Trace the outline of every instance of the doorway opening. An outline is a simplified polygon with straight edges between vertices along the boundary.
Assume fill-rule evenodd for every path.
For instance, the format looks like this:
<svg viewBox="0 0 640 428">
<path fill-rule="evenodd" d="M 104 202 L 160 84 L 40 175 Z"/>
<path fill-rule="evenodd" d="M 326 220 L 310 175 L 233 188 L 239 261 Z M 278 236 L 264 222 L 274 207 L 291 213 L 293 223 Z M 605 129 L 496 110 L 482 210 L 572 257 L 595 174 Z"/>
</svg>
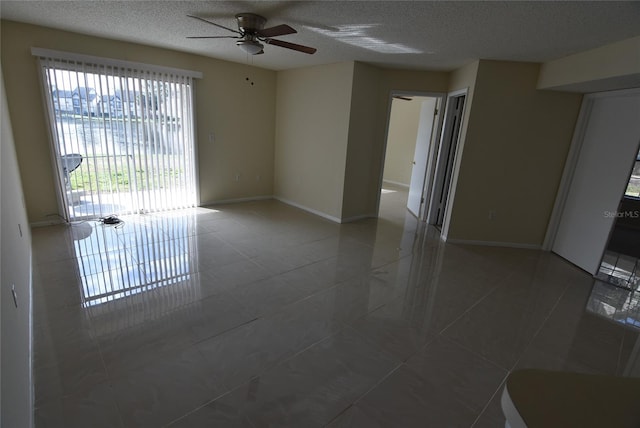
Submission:
<svg viewBox="0 0 640 428">
<path fill-rule="evenodd" d="M 381 194 L 379 206 L 379 217 L 385 217 L 390 205 L 389 200 L 395 201 L 391 209 L 403 219 L 407 212 L 419 221 L 425 222 L 438 228 L 442 236 L 446 238 L 447 222 L 447 203 L 454 180 L 458 143 L 463 122 L 467 89 L 449 93 L 446 97 L 442 94 L 422 94 L 392 93 L 392 97 L 385 152 L 385 159 L 381 182 Z M 395 116 L 402 107 L 409 108 L 408 101 L 418 103 L 413 108 L 413 132 L 415 143 L 404 149 L 402 157 L 396 151 L 397 142 L 394 126 L 399 119 Z M 384 195 L 389 192 L 400 193 L 402 197 Z M 398 164 L 403 175 L 392 169 Z M 405 124 L 403 131 L 410 128 Z M 395 179 L 400 176 L 404 181 Z"/>
<path fill-rule="evenodd" d="M 103 65 L 45 57 L 41 57 L 40 62 L 45 101 L 51 130 L 52 156 L 57 179 L 58 197 L 64 219 L 70 221 L 124 214 L 153 212 L 195 206 L 197 201 L 193 99 L 193 79 L 189 76 L 114 65 Z"/>
<path fill-rule="evenodd" d="M 631 290 L 640 290 L 640 150 L 636 158 L 625 192 L 621 199 L 618 209 L 615 213 L 606 213 L 615 217 L 613 227 L 596 277 L 617 286 Z"/>
<path fill-rule="evenodd" d="M 379 216 L 397 222 L 403 222 L 408 214 L 419 220 L 424 220 L 424 190 L 429 178 L 429 163 L 434 157 L 435 148 L 441 125 L 440 114 L 443 98 L 441 94 L 410 93 L 392 93 L 390 104 L 384 162 L 381 180 L 379 208 Z"/>
<path fill-rule="evenodd" d="M 597 276 L 615 224 L 621 210 L 626 211 L 621 204 L 626 188 L 630 199 L 637 190 L 629 185 L 639 149 L 640 124 L 637 119 L 640 108 L 640 91 L 635 89 L 589 94 L 585 96 L 576 128 L 553 214 L 547 233 L 546 246 L 555 253 L 592 275 Z M 613 267 L 621 264 L 607 257 L 606 261 Z M 631 215 L 635 215 L 635 209 L 630 209 Z"/>
<path fill-rule="evenodd" d="M 442 230 L 446 217 L 447 209 L 446 211 L 452 181 L 456 156 L 463 117 L 466 93 L 449 96 L 447 104 L 447 110 L 445 114 L 445 122 L 440 145 L 436 159 L 433 183 L 433 190 L 430 195 L 429 210 L 427 218 L 427 222 Z"/>
</svg>

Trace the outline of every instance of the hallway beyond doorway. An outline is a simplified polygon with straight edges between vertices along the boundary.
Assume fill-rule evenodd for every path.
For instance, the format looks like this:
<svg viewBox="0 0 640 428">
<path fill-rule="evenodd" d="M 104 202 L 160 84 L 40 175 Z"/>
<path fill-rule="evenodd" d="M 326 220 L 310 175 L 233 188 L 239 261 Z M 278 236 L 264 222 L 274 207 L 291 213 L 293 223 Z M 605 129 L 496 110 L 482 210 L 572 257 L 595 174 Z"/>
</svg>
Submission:
<svg viewBox="0 0 640 428">
<path fill-rule="evenodd" d="M 380 199 L 380 208 L 378 217 L 395 223 L 402 224 L 409 217 L 415 219 L 415 218 L 407 209 L 408 188 L 399 185 L 386 182 L 383 182 Z"/>
</svg>

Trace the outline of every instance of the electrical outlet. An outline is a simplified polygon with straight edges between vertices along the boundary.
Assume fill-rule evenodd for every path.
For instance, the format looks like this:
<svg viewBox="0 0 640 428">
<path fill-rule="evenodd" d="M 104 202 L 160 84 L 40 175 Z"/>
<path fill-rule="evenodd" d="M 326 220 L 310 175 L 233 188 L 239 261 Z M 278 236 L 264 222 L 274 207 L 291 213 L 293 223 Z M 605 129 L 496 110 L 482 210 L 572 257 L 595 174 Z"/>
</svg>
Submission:
<svg viewBox="0 0 640 428">
<path fill-rule="evenodd" d="M 241 174 L 240 173 L 236 173 L 235 177 L 235 181 L 239 181 L 240 179 Z"/>
<path fill-rule="evenodd" d="M 256 175 L 256 181 L 260 181 L 261 180 L 261 176 L 260 175 Z"/>
<path fill-rule="evenodd" d="M 210 143 L 213 143 L 214 141 L 214 133 L 209 133 L 208 138 Z"/>
<path fill-rule="evenodd" d="M 497 214 L 495 210 L 490 210 L 488 216 L 489 220 L 493 221 L 496 217 L 496 213 Z"/>
</svg>

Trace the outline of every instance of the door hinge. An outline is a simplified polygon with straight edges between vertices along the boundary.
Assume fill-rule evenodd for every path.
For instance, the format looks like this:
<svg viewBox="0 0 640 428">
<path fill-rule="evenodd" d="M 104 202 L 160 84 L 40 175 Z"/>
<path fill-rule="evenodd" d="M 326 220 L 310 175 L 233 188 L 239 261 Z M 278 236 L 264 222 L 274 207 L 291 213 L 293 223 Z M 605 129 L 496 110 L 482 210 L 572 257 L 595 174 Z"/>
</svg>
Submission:
<svg viewBox="0 0 640 428">
<path fill-rule="evenodd" d="M 422 205 L 425 201 L 424 197 L 422 197 L 420 201 L 420 202 Z"/>
<path fill-rule="evenodd" d="M 437 116 L 439 112 L 440 111 L 436 108 L 435 110 L 434 108 L 434 116 Z"/>
</svg>

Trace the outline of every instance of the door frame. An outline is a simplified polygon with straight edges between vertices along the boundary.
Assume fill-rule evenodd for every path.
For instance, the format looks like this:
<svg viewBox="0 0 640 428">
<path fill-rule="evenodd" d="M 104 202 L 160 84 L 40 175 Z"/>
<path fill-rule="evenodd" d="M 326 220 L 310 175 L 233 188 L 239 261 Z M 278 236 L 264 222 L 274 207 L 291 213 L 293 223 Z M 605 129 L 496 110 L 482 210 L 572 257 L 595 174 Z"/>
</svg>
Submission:
<svg viewBox="0 0 640 428">
<path fill-rule="evenodd" d="M 542 249 L 550 252 L 554 244 L 562 216 L 577 164 L 579 156 L 583 143 L 589 119 L 595 99 L 591 94 L 586 94 L 583 98 L 578 118 L 576 124 L 563 172 L 552 211 L 543 243 Z"/>
<path fill-rule="evenodd" d="M 38 79 L 41 91 L 41 99 L 42 105 L 45 111 L 45 119 L 47 126 L 48 146 L 50 155 L 51 167 L 55 177 L 54 182 L 58 213 L 51 213 L 51 217 L 57 216 L 58 218 L 49 222 L 43 222 L 42 224 L 70 223 L 71 221 L 68 208 L 69 204 L 69 198 L 64 180 L 63 167 L 59 158 L 61 150 L 57 136 L 57 132 L 56 115 L 53 108 L 53 98 L 50 89 L 47 85 L 46 66 L 44 62 L 41 58 L 37 58 L 38 72 Z"/>
<path fill-rule="evenodd" d="M 443 214 L 443 220 L 442 229 L 445 230 L 445 223 L 448 217 L 447 213 L 449 206 L 449 201 L 450 191 L 455 178 L 457 178 L 456 167 L 456 163 L 459 153 L 458 149 L 465 113 L 467 102 L 467 89 L 457 91 L 447 94 L 447 103 L 444 118 L 444 123 L 437 152 L 437 157 L 433 172 L 434 176 L 433 185 L 429 197 L 430 197 L 428 214 L 426 219 L 429 224 L 437 225 L 438 219 L 439 202 L 435 199 L 440 194 L 438 189 L 445 184 L 446 178 L 447 164 L 442 163 L 448 160 L 442 157 L 443 149 L 451 150 L 450 143 L 455 144 L 455 149 L 453 153 L 453 159 L 450 159 L 451 165 L 448 188 L 446 190 L 447 194 L 447 198 L 445 202 L 445 211 Z M 458 136 L 455 142 L 451 141 L 452 131 L 453 133 L 452 122 L 454 99 L 462 97 L 465 98 L 459 122 L 458 121 L 459 131 Z"/>
<path fill-rule="evenodd" d="M 585 139 L 596 101 L 607 98 L 619 98 L 629 96 L 640 96 L 640 88 L 618 90 L 585 94 L 571 142 L 564 169 L 547 229 L 542 249 L 546 251 L 553 251 L 557 241 L 561 223 L 565 212 L 568 197 L 571 191 L 575 175 L 584 145 Z M 597 275 L 608 246 L 616 221 L 612 221 L 607 234 L 607 238 L 603 243 L 601 248 L 594 248 L 592 254 L 598 257 L 599 262 L 593 273 L 582 266 L 577 266 L 593 276 Z M 629 172 L 627 178 L 627 183 L 633 171 L 633 167 L 636 161 L 636 156 L 629 162 Z M 624 196 L 624 188 L 618 198 L 620 202 Z M 640 140 L 635 151 L 636 155 L 640 149 Z"/>
<path fill-rule="evenodd" d="M 555 242 L 560 223 L 578 162 L 584 139 L 593 107 L 596 100 L 604 98 L 640 94 L 640 88 L 633 88 L 620 90 L 592 93 L 584 95 L 582 103 L 567 157 L 555 201 L 549 221 L 542 248 L 545 251 L 551 251 Z"/>
<path fill-rule="evenodd" d="M 139 88 L 132 89 L 130 78 L 152 81 L 152 91 L 156 91 L 158 82 L 172 87 L 168 91 L 162 114 L 169 114 L 169 109 L 180 117 L 180 126 L 169 128 L 178 135 L 173 141 L 181 148 L 176 152 L 180 157 L 179 163 L 165 158 L 160 162 L 144 159 L 143 164 L 155 171 L 160 168 L 174 168 L 178 165 L 184 178 L 180 178 L 180 190 L 193 197 L 193 201 L 181 202 L 181 206 L 167 204 L 175 194 L 175 179 L 164 179 L 160 186 L 153 189 L 142 187 L 129 191 L 138 201 L 132 204 L 124 204 L 128 211 L 121 214 L 142 213 L 200 205 L 199 172 L 197 153 L 196 94 L 195 87 L 197 78 L 202 78 L 201 73 L 178 69 L 159 67 L 162 78 L 147 73 L 156 71 L 156 66 L 89 56 L 60 53 L 43 49 L 33 48 L 31 53 L 37 57 L 42 100 L 47 124 L 50 152 L 59 214 L 55 214 L 66 223 L 89 220 L 108 213 L 112 210 L 102 212 L 105 191 L 100 191 L 96 182 L 95 189 L 90 188 L 92 203 L 99 208 L 79 215 L 73 213 L 71 209 L 73 197 L 69 195 L 64 170 L 63 152 L 65 144 L 57 129 L 59 117 L 54 108 L 53 84 L 49 74 L 63 70 L 67 73 L 76 73 L 78 81 L 82 79 L 87 80 L 87 75 L 92 74 L 91 82 L 99 94 L 104 89 L 110 94 L 117 90 L 138 92 Z M 97 115 L 97 126 L 112 126 L 112 118 L 109 116 Z M 162 134 L 162 142 L 166 137 L 167 127 L 163 125 L 156 129 L 154 124 L 154 131 Z M 146 131 L 152 125 L 145 118 L 138 127 Z M 82 114 L 81 125 L 88 123 L 90 128 L 93 117 L 89 114 L 86 119 Z M 95 152 L 83 156 L 85 166 L 91 157 L 95 161 Z M 108 152 L 100 157 L 112 158 L 116 155 L 114 151 Z M 156 189 L 163 189 L 168 182 L 170 189 L 163 194 Z M 60 66 L 68 61 L 75 62 L 74 67 Z M 162 195 L 153 197 L 154 203 L 148 204 L 154 191 Z M 105 140 L 104 144 L 115 148 L 115 142 Z M 128 83 L 121 87 L 115 83 L 123 80 Z M 153 109 L 159 110 L 162 103 L 157 102 Z M 118 190 L 112 194 L 120 195 L 127 192 Z M 136 175 L 128 168 L 129 177 Z M 94 176 L 89 179 L 93 182 L 98 178 Z M 128 152 L 127 157 L 137 156 Z M 140 207 L 140 200 L 144 201 Z"/>
<path fill-rule="evenodd" d="M 470 104 L 469 93 L 469 88 L 467 87 L 447 93 L 446 98 L 445 112 L 443 116 L 444 121 L 438 147 L 438 154 L 440 151 L 440 147 L 452 131 L 450 117 L 453 113 L 451 109 L 452 99 L 464 96 L 465 100 L 459 124 L 460 128 L 456 143 L 456 148 L 454 153 L 453 166 L 450 173 L 451 175 L 445 207 L 444 217 L 440 232 L 441 239 L 446 241 L 447 239 L 452 209 L 452 205 L 450 202 L 454 199 L 460 167 L 461 160 L 461 156 L 464 146 L 464 134 L 463 129 L 466 122 Z M 430 224 L 434 224 L 437 220 L 437 206 L 431 199 L 429 202 L 429 215 L 426 221 Z M 443 176 L 433 178 L 433 189 L 442 180 Z M 444 175 L 445 168 L 438 169 L 437 163 L 433 168 L 435 175 L 437 169 L 440 174 Z M 436 192 L 432 191 L 430 196 L 432 200 Z"/>
<path fill-rule="evenodd" d="M 377 194 L 376 211 L 376 217 L 379 216 L 381 197 L 381 190 L 383 185 L 384 169 L 388 145 L 388 141 L 392 106 L 392 101 L 395 96 L 407 96 L 437 98 L 436 106 L 437 112 L 437 119 L 432 132 L 428 150 L 426 174 L 422 192 L 424 201 L 429 201 L 425 194 L 427 188 L 433 177 L 434 158 L 437 153 L 436 149 L 439 144 L 433 144 L 438 141 L 438 137 L 441 133 L 443 125 L 443 116 L 442 112 L 446 106 L 447 94 L 442 92 L 429 92 L 417 91 L 391 90 L 388 97 L 384 144 L 382 150 Z M 423 202 L 420 208 L 420 213 L 419 220 L 425 221 L 427 209 L 425 209 L 426 204 Z"/>
</svg>

